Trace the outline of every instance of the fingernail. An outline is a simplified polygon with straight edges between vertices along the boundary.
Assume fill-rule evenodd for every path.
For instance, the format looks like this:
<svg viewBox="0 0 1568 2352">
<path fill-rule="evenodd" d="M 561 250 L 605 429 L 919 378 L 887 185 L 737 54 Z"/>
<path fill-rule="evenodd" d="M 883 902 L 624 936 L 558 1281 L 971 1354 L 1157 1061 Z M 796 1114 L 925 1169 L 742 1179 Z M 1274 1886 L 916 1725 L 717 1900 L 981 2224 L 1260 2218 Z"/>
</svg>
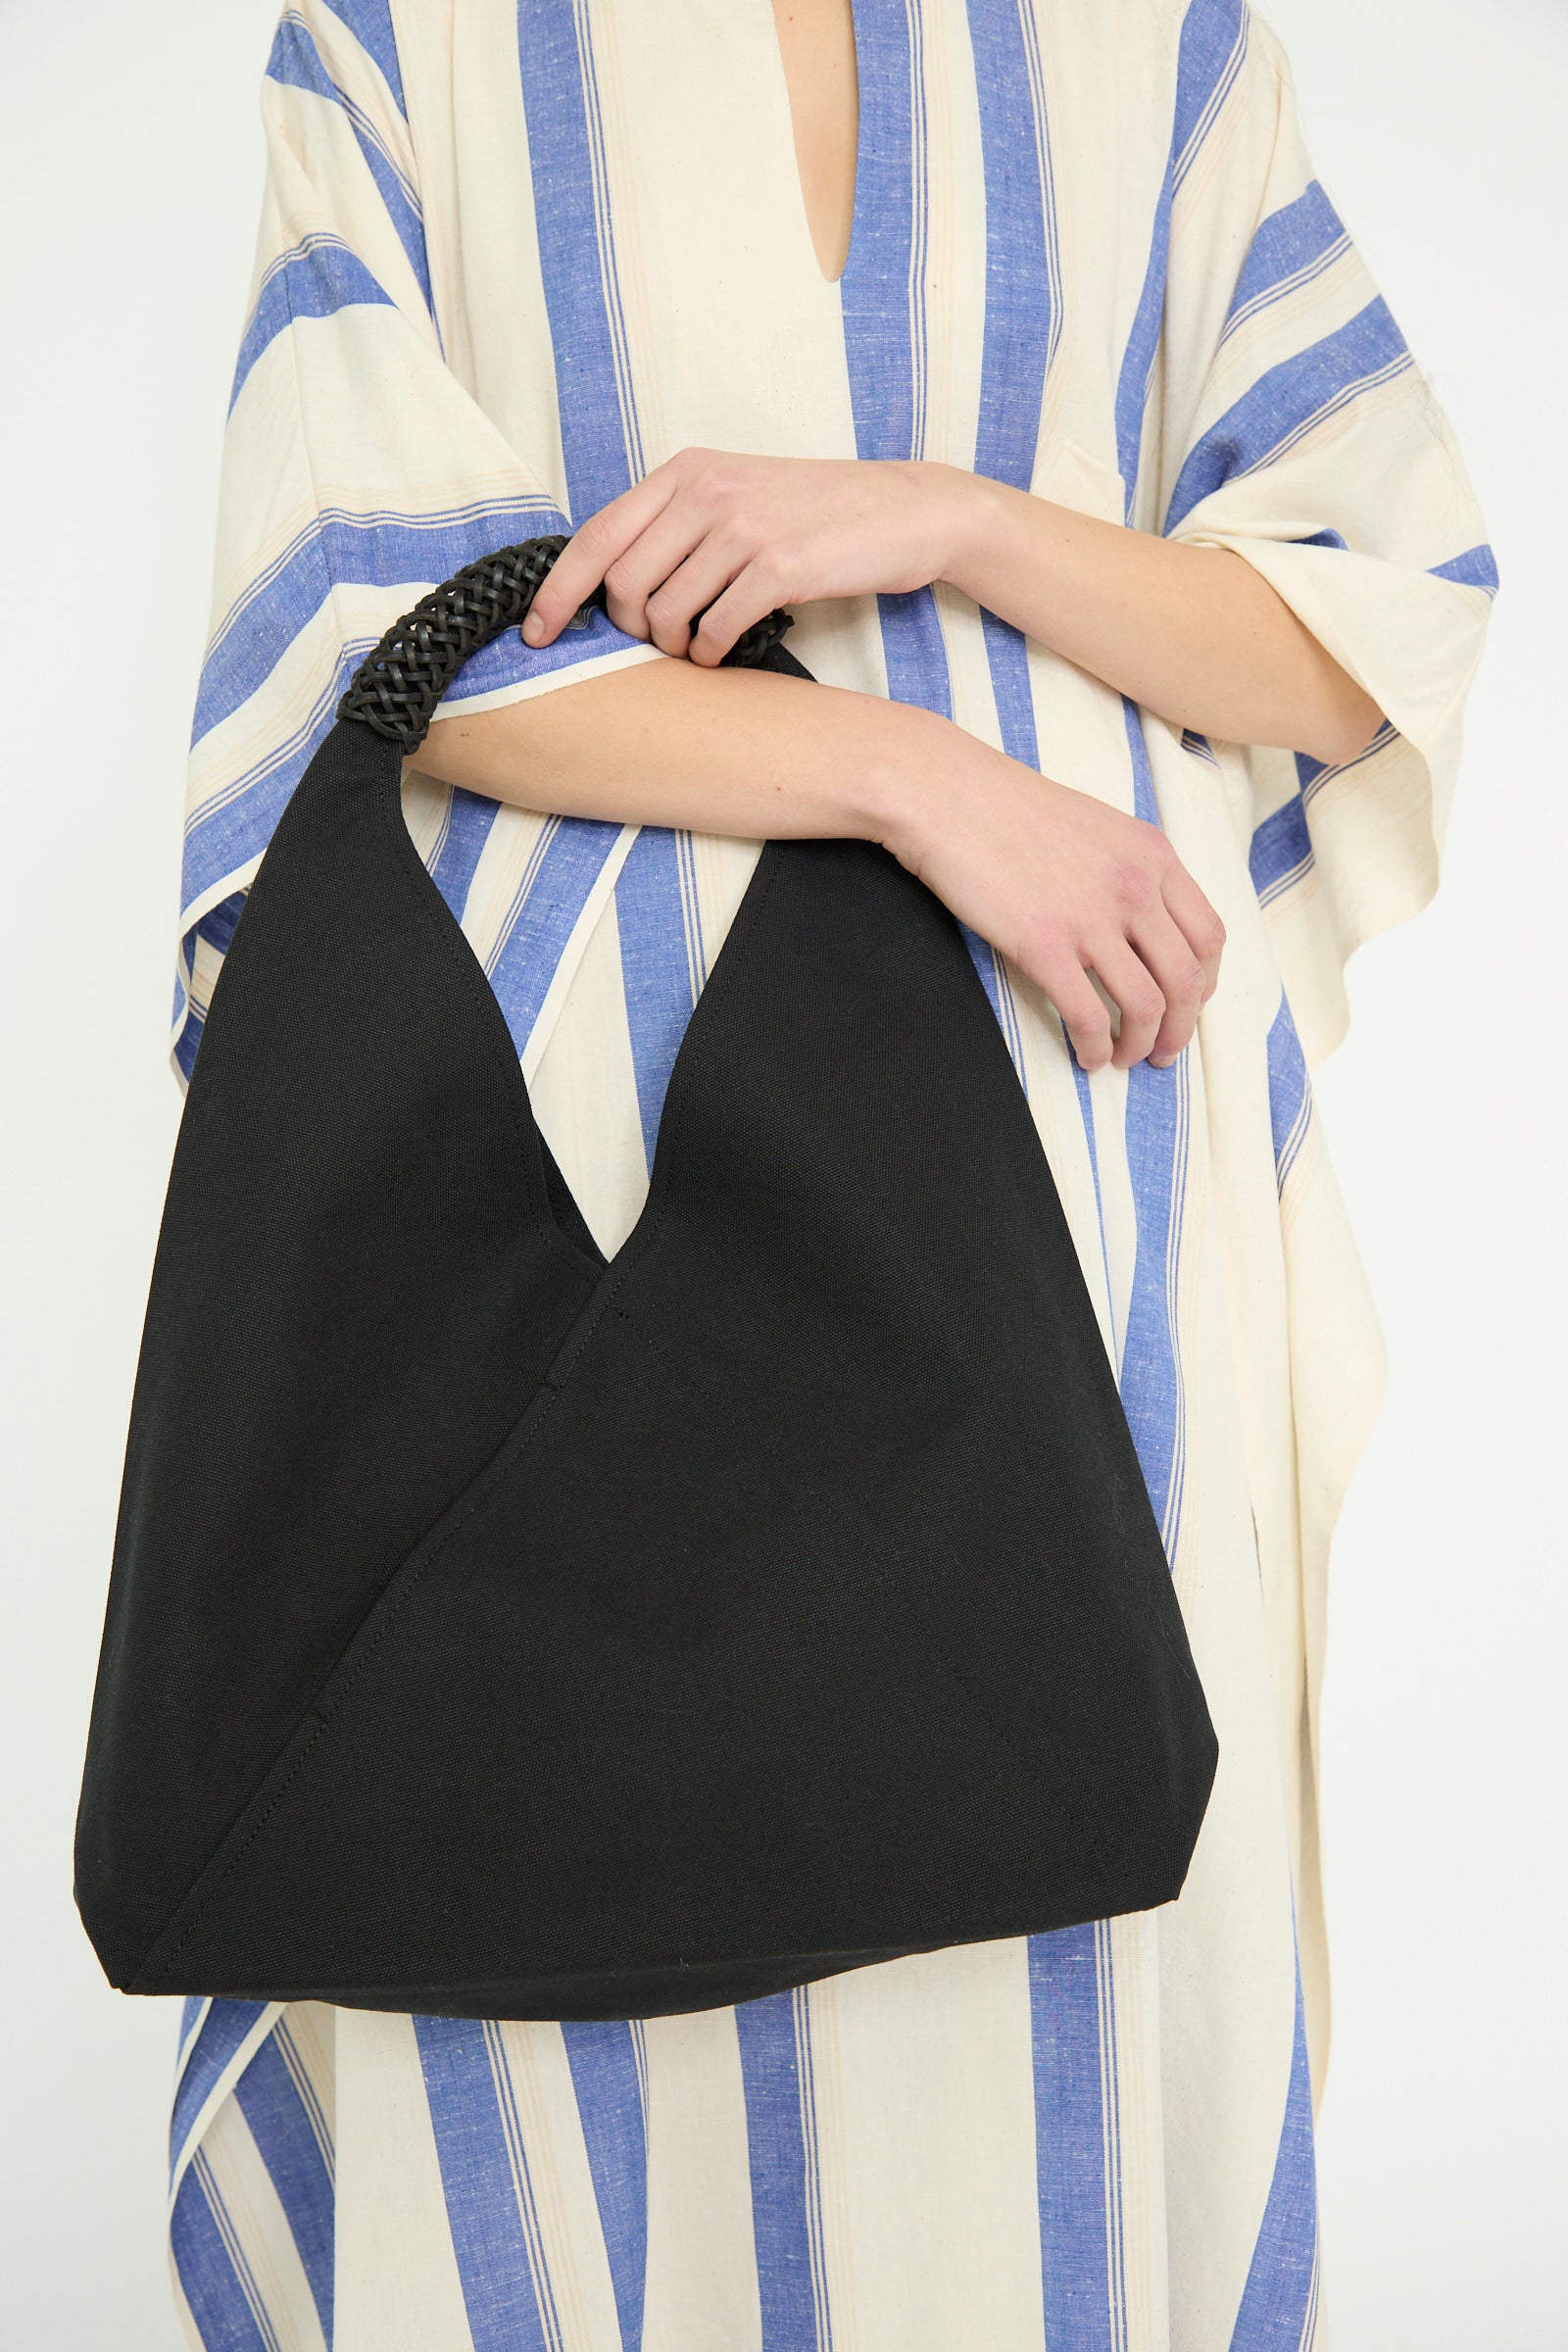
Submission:
<svg viewBox="0 0 1568 2352">
<path fill-rule="evenodd" d="M 522 635 L 528 643 L 537 645 L 542 639 L 544 632 L 544 624 L 542 619 L 535 612 L 529 612 L 522 624 Z"/>
</svg>

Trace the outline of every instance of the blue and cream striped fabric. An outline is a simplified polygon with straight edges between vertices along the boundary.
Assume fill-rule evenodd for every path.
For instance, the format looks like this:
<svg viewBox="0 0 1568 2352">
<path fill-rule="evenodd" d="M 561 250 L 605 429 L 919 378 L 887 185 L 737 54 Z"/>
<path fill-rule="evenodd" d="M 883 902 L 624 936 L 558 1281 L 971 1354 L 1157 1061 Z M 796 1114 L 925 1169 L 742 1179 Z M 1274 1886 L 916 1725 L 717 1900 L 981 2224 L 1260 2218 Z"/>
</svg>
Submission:
<svg viewBox="0 0 1568 2352">
<path fill-rule="evenodd" d="M 855 0 L 861 115 L 853 236 L 842 280 L 823 280 L 808 236 L 769 0 L 294 0 L 280 21 L 263 90 L 270 159 L 261 254 L 228 416 L 212 630 L 192 747 L 174 1054 L 187 1073 L 246 887 L 360 654 L 422 590 L 490 546 L 580 520 L 681 446 L 952 463 L 1104 518 L 1236 550 L 1367 686 L 1388 723 L 1343 766 L 1173 731 L 944 585 L 803 611 L 794 641 L 819 677 L 924 705 L 1029 763 L 1165 827 L 1227 922 L 1224 981 L 1178 1066 L 1084 1077 L 1046 1001 L 978 937 L 969 943 L 1050 1156 L 1121 1388 L 1222 1742 L 1215 1796 L 1182 1899 L 1158 1912 L 895 1963 L 733 2010 L 614 2026 L 465 2022 L 228 2001 L 187 2005 L 172 2133 L 171 2242 L 181 2318 L 207 2352 L 1301 2352 L 1320 2338 L 1312 2117 L 1328 2037 L 1314 1791 L 1327 1546 L 1340 1495 L 1380 1396 L 1381 1347 L 1313 1110 L 1307 1070 L 1343 1031 L 1345 957 L 1430 895 L 1494 569 L 1443 416 L 1299 142 L 1287 68 L 1242 0 Z M 672 1055 L 756 860 L 758 844 L 529 812 L 409 776 L 410 831 L 492 980 L 555 1152 L 601 1243 L 615 1248 L 642 1205 Z M 653 659 L 601 616 L 542 655 L 504 640 L 467 665 L 451 701 L 486 709 Z"/>
</svg>

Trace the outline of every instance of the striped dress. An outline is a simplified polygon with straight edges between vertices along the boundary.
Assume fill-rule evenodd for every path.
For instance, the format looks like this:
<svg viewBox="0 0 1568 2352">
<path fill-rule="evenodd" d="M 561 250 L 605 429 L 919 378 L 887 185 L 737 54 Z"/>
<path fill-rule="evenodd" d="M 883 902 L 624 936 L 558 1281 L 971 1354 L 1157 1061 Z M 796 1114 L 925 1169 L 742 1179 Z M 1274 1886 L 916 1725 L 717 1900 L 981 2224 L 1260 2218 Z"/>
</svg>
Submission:
<svg viewBox="0 0 1568 2352">
<path fill-rule="evenodd" d="M 176 2296 L 191 2342 L 231 2352 L 1250 2352 L 1323 2344 L 1312 2139 L 1329 2016 L 1314 1792 L 1328 1537 L 1382 1387 L 1380 1340 L 1315 1119 L 1307 1070 L 1343 1034 L 1347 955 L 1429 898 L 1494 571 L 1444 417 L 1301 147 L 1287 66 L 1246 0 L 855 0 L 860 107 L 853 237 L 841 281 L 819 274 L 804 210 L 769 0 L 290 0 L 266 70 L 269 191 L 228 421 L 212 627 L 191 754 L 174 1057 L 188 1073 L 248 883 L 352 666 L 415 597 L 485 549 L 577 522 L 680 447 L 954 463 L 1100 517 L 1240 552 L 1372 695 L 1387 723 L 1342 766 L 1174 731 L 945 586 L 803 609 L 792 643 L 819 678 L 927 706 L 1028 763 L 1162 825 L 1228 926 L 1222 984 L 1176 1067 L 1082 1074 L 1044 997 L 977 937 L 970 945 L 1051 1160 L 1123 1396 L 1221 1742 L 1220 1774 L 1184 1894 L 1155 1913 L 893 1962 L 737 2008 L 624 2025 L 493 2024 L 221 2000 L 186 2004 L 172 2135 L 171 2234 Z M 758 855 L 758 844 L 517 810 L 410 773 L 407 822 L 502 1004 L 546 1134 L 599 1242 L 616 1248 L 640 1209 L 671 1058 Z M 502 640 L 467 664 L 447 705 L 479 710 L 659 655 L 597 617 L 541 654 Z"/>
</svg>

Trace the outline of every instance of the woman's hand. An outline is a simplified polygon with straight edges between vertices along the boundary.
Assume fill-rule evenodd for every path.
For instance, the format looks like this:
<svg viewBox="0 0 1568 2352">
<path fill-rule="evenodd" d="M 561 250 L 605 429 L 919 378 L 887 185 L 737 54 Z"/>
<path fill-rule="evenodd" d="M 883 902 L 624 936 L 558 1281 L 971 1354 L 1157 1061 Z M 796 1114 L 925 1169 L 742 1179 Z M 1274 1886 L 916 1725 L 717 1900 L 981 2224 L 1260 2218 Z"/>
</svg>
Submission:
<svg viewBox="0 0 1568 2352">
<path fill-rule="evenodd" d="M 778 605 L 916 589 L 939 579 L 1171 724 L 1236 743 L 1280 745 L 1336 765 L 1362 751 L 1383 719 L 1370 694 L 1345 671 L 1250 563 L 1229 548 L 1184 543 L 1073 512 L 1038 496 L 937 462 L 868 462 L 790 459 L 686 449 L 583 523 L 540 591 L 522 635 L 533 647 L 549 644 L 603 579 L 611 619 L 633 636 L 711 668 L 746 630 Z"/>
<path fill-rule="evenodd" d="M 611 620 L 627 633 L 707 667 L 715 666 L 740 635 L 777 606 L 819 599 L 912 590 L 943 575 L 958 534 L 972 477 L 948 466 L 911 463 L 785 459 L 693 449 L 682 451 L 583 523 L 541 587 L 522 634 L 532 646 L 548 645 L 603 579 Z"/>
<path fill-rule="evenodd" d="M 1214 992 L 1225 933 L 1217 913 L 1157 828 L 1040 774 L 934 718 L 930 760 L 893 784 L 882 840 L 956 914 L 1004 952 L 1052 1000 L 1085 1070 L 1148 1060 L 1164 1067 L 1191 1042 L 1200 1007 Z"/>
</svg>

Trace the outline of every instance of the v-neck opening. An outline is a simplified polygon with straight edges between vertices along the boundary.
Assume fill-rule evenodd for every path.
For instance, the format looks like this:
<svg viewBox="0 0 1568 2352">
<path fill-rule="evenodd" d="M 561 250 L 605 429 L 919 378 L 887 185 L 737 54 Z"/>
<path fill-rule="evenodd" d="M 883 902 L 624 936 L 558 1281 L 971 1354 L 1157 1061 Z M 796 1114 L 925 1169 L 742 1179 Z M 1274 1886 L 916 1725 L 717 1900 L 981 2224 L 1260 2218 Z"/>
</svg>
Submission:
<svg viewBox="0 0 1568 2352">
<path fill-rule="evenodd" d="M 856 76 L 856 111 L 851 223 L 843 264 L 836 277 L 825 275 L 818 259 L 797 143 L 794 105 L 772 0 L 759 0 L 767 16 L 767 35 L 783 103 L 789 137 L 789 165 L 794 184 L 797 216 L 813 278 L 827 294 L 837 293 L 843 288 L 855 257 L 857 232 L 861 214 L 865 164 L 866 99 L 858 13 L 861 0 L 851 0 L 851 25 Z"/>
</svg>

